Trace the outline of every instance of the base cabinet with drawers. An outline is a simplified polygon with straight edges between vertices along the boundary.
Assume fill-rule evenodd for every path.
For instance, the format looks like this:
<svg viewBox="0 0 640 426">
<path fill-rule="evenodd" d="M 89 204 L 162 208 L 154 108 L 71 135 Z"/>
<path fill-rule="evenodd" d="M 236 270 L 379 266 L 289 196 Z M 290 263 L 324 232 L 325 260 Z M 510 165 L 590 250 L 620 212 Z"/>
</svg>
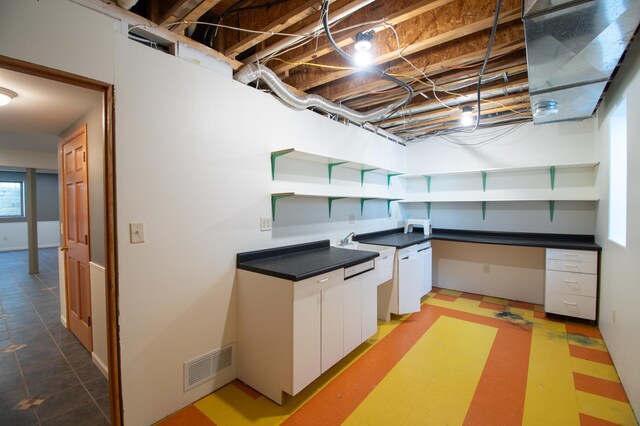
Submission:
<svg viewBox="0 0 640 426">
<path fill-rule="evenodd" d="M 596 320 L 597 305 L 598 251 L 554 249 L 546 249 L 545 297 L 545 312 L 591 320 Z"/>
</svg>

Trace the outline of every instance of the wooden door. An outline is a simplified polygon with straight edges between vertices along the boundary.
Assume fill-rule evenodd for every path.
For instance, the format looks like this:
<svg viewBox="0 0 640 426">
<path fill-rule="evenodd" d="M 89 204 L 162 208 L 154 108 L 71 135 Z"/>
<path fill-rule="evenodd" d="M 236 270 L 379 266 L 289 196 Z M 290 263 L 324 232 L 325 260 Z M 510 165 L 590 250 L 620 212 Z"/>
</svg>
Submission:
<svg viewBox="0 0 640 426">
<path fill-rule="evenodd" d="M 69 329 L 90 352 L 92 350 L 91 303 L 91 294 L 89 264 L 89 223 L 86 138 L 86 124 L 67 138 L 61 145 L 62 196 L 63 212 L 63 245 L 62 249 L 65 254 L 65 279 L 67 303 L 67 316 Z"/>
</svg>

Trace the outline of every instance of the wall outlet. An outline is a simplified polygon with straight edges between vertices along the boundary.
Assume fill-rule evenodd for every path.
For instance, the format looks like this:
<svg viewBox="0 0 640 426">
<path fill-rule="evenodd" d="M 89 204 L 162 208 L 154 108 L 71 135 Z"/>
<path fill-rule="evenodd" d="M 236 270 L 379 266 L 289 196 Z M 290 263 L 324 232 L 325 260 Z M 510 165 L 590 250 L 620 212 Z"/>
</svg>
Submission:
<svg viewBox="0 0 640 426">
<path fill-rule="evenodd" d="M 130 233 L 130 243 L 133 244 L 140 243 L 144 243 L 145 239 L 144 234 L 144 223 L 129 223 Z"/>
<path fill-rule="evenodd" d="M 355 215 L 353 214 L 349 214 L 349 224 L 354 224 L 355 220 Z"/>
<path fill-rule="evenodd" d="M 486 273 L 490 273 L 490 264 L 484 264 L 483 268 L 483 272 Z"/>
<path fill-rule="evenodd" d="M 260 220 L 260 231 L 267 231 L 272 230 L 272 222 L 270 217 L 261 217 Z"/>
</svg>

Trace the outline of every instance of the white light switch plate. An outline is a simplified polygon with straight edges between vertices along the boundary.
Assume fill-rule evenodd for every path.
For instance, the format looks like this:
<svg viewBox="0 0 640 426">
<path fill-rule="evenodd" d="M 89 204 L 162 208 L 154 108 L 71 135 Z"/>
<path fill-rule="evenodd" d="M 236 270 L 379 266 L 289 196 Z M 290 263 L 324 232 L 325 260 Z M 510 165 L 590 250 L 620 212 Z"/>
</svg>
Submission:
<svg viewBox="0 0 640 426">
<path fill-rule="evenodd" d="M 144 238 L 144 224 L 142 223 L 131 223 L 129 224 L 130 230 L 130 243 L 134 244 L 137 243 L 142 243 L 145 241 Z"/>
<path fill-rule="evenodd" d="M 267 231 L 272 230 L 272 222 L 270 217 L 261 217 L 260 220 L 260 230 L 263 231 Z"/>
</svg>

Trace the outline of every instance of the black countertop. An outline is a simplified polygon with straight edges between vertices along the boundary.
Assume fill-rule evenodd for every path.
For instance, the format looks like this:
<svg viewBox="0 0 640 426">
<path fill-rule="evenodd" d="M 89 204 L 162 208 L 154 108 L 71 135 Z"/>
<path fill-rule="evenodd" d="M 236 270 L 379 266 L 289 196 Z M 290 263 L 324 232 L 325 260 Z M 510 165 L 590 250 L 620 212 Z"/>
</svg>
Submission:
<svg viewBox="0 0 640 426">
<path fill-rule="evenodd" d="M 237 268 L 293 281 L 298 281 L 338 269 L 349 267 L 365 262 L 379 256 L 377 252 L 330 247 L 329 240 L 315 242 L 242 253 L 237 253 Z"/>
<path fill-rule="evenodd" d="M 404 234 L 402 227 L 378 232 L 358 235 L 353 239 L 363 243 L 373 244 L 403 248 L 429 240 L 437 240 L 476 243 L 551 248 L 582 250 L 594 250 L 601 251 L 601 247 L 595 243 L 593 235 L 557 234 L 501 232 L 438 229 L 433 229 L 432 234 L 428 236 L 423 235 L 422 231 Z"/>
</svg>

